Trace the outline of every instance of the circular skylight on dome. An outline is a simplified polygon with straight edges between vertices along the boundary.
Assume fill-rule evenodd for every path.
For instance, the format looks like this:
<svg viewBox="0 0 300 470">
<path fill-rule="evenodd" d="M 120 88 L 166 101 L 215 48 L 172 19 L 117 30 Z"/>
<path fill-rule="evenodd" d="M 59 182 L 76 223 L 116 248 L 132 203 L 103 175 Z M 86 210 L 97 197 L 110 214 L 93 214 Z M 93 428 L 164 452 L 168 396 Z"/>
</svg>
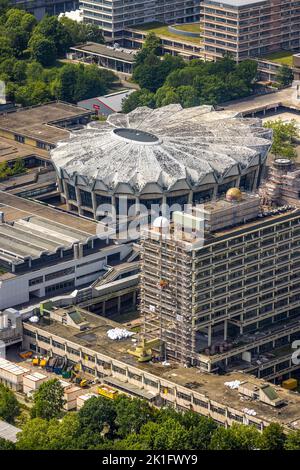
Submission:
<svg viewBox="0 0 300 470">
<path fill-rule="evenodd" d="M 121 138 L 126 140 L 131 141 L 145 145 L 151 145 L 160 143 L 160 139 L 158 137 L 151 133 L 139 130 L 140 129 L 122 128 L 118 128 L 113 130 L 113 133 L 117 136 Z"/>
</svg>

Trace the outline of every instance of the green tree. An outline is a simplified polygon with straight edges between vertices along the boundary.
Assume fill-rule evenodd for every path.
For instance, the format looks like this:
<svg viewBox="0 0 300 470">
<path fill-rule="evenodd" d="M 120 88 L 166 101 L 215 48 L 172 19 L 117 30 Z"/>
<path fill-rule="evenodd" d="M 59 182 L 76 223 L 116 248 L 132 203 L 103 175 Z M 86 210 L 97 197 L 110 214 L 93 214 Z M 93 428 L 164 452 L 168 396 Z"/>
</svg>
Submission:
<svg viewBox="0 0 300 470">
<path fill-rule="evenodd" d="M 210 418 L 205 417 L 197 414 L 191 411 L 186 411 L 188 412 L 183 413 L 180 419 L 180 422 L 187 430 L 189 434 L 189 448 L 197 450 L 205 450 L 209 449 L 210 442 L 213 434 L 217 428 L 217 424 Z"/>
<path fill-rule="evenodd" d="M 271 151 L 275 157 L 282 157 L 286 158 L 291 159 L 295 158 L 297 154 L 295 148 L 294 141 L 299 135 L 295 120 L 293 120 L 287 123 L 283 122 L 280 118 L 275 121 L 267 121 L 264 125 L 265 127 L 273 130 L 273 143 Z"/>
<path fill-rule="evenodd" d="M 258 430 L 253 426 L 247 426 L 236 424 L 226 429 L 222 427 L 217 428 L 217 430 L 213 433 L 210 445 L 210 449 L 215 450 L 252 450 L 259 449 L 261 436 Z"/>
<path fill-rule="evenodd" d="M 292 82 L 294 78 L 292 69 L 288 66 L 285 64 L 280 67 L 276 76 L 276 81 L 280 83 L 281 85 L 286 86 L 290 85 Z"/>
<path fill-rule="evenodd" d="M 246 82 L 248 86 L 251 86 L 257 77 L 257 73 L 258 65 L 257 61 L 252 60 L 249 59 L 247 60 L 242 61 L 237 65 L 236 70 L 236 74 L 238 77 Z"/>
<path fill-rule="evenodd" d="M 21 432 L 17 436 L 17 441 L 16 446 L 17 450 L 45 450 L 49 449 L 48 431 L 49 423 L 45 420 L 41 418 L 35 418 L 27 421 L 24 426 Z"/>
<path fill-rule="evenodd" d="M 300 450 L 300 432 L 299 430 L 297 431 L 293 431 L 288 434 L 286 438 L 285 444 L 284 446 L 285 450 Z"/>
<path fill-rule="evenodd" d="M 118 433 L 122 438 L 132 433 L 138 433 L 143 425 L 153 418 L 154 414 L 153 410 L 146 401 L 135 399 L 134 401 L 130 398 L 124 396 L 120 396 L 115 402 L 116 416 L 116 422 L 118 429 Z"/>
<path fill-rule="evenodd" d="M 179 86 L 176 91 L 179 97 L 181 105 L 184 107 L 182 108 L 187 108 L 197 106 L 200 104 L 200 100 L 197 92 L 195 88 L 191 86 Z"/>
<path fill-rule="evenodd" d="M 45 82 L 39 81 L 31 82 L 23 86 L 20 86 L 16 89 L 14 94 L 16 103 L 20 104 L 23 106 L 28 106 L 42 104 L 46 102 L 51 100 L 51 94 L 49 88 Z"/>
<path fill-rule="evenodd" d="M 79 412 L 79 419 L 80 425 L 82 430 L 87 430 L 92 433 L 100 435 L 103 430 L 104 426 L 108 426 L 112 434 L 116 426 L 115 425 L 116 413 L 113 401 L 107 399 L 99 396 L 100 397 L 93 397 L 86 402 Z"/>
<path fill-rule="evenodd" d="M 9 38 L 4 36 L 0 36 L 0 57 L 1 61 L 5 59 L 6 58 L 11 58 L 14 56 L 14 52 L 12 46 L 11 47 L 11 42 Z"/>
<path fill-rule="evenodd" d="M 176 93 L 176 89 L 172 87 L 166 85 L 161 87 L 156 91 L 155 98 L 156 107 L 166 106 L 170 104 L 180 103 L 180 97 L 178 93 Z"/>
<path fill-rule="evenodd" d="M 56 60 L 57 52 L 55 44 L 53 40 L 49 38 L 47 38 L 40 34 L 34 34 L 31 38 L 29 42 L 29 46 L 31 53 L 31 58 L 39 62 L 44 66 L 49 66 L 54 64 Z"/>
<path fill-rule="evenodd" d="M 146 38 L 141 50 L 136 54 L 135 59 L 135 66 L 138 66 L 143 64 L 148 56 L 153 55 L 159 56 L 161 53 L 161 41 L 159 37 L 154 34 L 156 33 L 150 33 L 148 34 L 147 34 Z"/>
<path fill-rule="evenodd" d="M 20 25 L 22 29 L 30 33 L 31 33 L 37 24 L 37 20 L 36 20 L 35 16 L 29 13 L 25 13 L 22 18 L 21 21 Z"/>
<path fill-rule="evenodd" d="M 34 31 L 34 35 L 41 35 L 50 40 L 54 43 L 58 56 L 64 55 L 65 53 L 72 44 L 72 39 L 68 31 L 56 16 L 49 16 L 47 15 L 39 22 Z"/>
<path fill-rule="evenodd" d="M 67 31 L 70 36 L 72 45 L 78 44 L 91 41 L 92 42 L 100 43 L 100 44 L 104 42 L 104 39 L 102 31 L 98 26 L 93 24 L 87 23 L 78 22 L 66 17 L 61 17 L 60 22 Z"/>
<path fill-rule="evenodd" d="M 144 62 L 134 68 L 132 77 L 135 82 L 139 84 L 140 88 L 144 88 L 154 93 L 159 87 L 163 85 L 164 79 L 161 74 L 161 59 L 154 54 L 148 54 Z"/>
<path fill-rule="evenodd" d="M 51 420 L 48 427 L 47 432 L 48 443 L 49 449 L 56 450 L 74 450 L 78 448 L 78 439 L 81 433 L 79 418 L 77 413 L 70 413 L 65 415 L 61 421 Z"/>
<path fill-rule="evenodd" d="M 24 51 L 27 47 L 29 38 L 29 33 L 20 27 L 16 27 L 14 28 L 7 29 L 11 41 L 11 45 L 14 50 L 14 55 L 17 57 L 23 56 L 22 55 Z"/>
<path fill-rule="evenodd" d="M 20 158 L 16 160 L 13 166 L 13 167 L 12 171 L 14 175 L 20 174 L 24 173 L 25 169 L 24 161 Z"/>
<path fill-rule="evenodd" d="M 147 90 L 144 89 L 133 92 L 127 98 L 123 100 L 122 105 L 122 110 L 124 113 L 128 113 L 137 108 L 137 107 L 146 106 L 152 108 L 156 107 L 155 106 L 155 95 L 151 92 Z"/>
<path fill-rule="evenodd" d="M 64 390 L 58 379 L 51 379 L 41 385 L 39 389 L 35 392 L 33 402 L 34 400 L 34 404 L 31 410 L 31 416 L 34 418 L 42 418 L 48 420 L 59 417 L 61 413 L 63 406 L 65 402 L 63 398 L 64 394 Z"/>
<path fill-rule="evenodd" d="M 277 423 L 272 423 L 264 429 L 262 434 L 261 441 L 261 449 L 266 450 L 283 450 L 286 438 L 285 434 L 281 425 Z"/>
<path fill-rule="evenodd" d="M 15 450 L 16 447 L 14 443 L 7 440 L 3 438 L 0 438 L 0 451 L 3 450 Z"/>
<path fill-rule="evenodd" d="M 160 423 L 149 422 L 142 427 L 139 434 L 132 434 L 132 444 L 145 450 L 185 450 L 189 448 L 189 433 L 176 419 L 168 418 L 164 422 Z M 135 435 L 135 441 L 133 440 Z"/>
<path fill-rule="evenodd" d="M 29 83 L 30 81 L 34 82 L 37 80 L 37 76 L 39 79 L 43 78 L 44 71 L 43 67 L 40 62 L 35 61 L 31 61 L 33 62 L 28 62 L 26 65 L 26 77 Z"/>
<path fill-rule="evenodd" d="M 5 24 L 6 28 L 12 29 L 20 26 L 21 24 L 22 19 L 25 14 L 25 11 L 20 9 L 14 8 L 10 8 L 6 13 L 6 19 Z"/>
<path fill-rule="evenodd" d="M 20 409 L 19 404 L 13 392 L 6 387 L 2 384 L 0 384 L 0 418 L 10 423 L 13 423 L 15 419 L 20 413 Z M 0 170 L 0 176 L 1 174 L 1 168 Z"/>
</svg>

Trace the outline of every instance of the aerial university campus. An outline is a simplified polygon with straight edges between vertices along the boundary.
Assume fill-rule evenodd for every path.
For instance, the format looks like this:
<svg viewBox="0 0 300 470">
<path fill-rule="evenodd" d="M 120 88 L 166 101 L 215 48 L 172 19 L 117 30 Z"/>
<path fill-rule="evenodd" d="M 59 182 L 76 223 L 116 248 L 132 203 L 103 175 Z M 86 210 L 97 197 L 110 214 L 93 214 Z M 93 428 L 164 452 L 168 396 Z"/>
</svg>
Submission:
<svg viewBox="0 0 300 470">
<path fill-rule="evenodd" d="M 31 0 L 0 0 L 0 451 L 19 456 L 21 451 L 98 451 L 102 464 L 134 467 L 143 450 L 157 457 L 150 463 L 195 465 L 205 451 L 281 451 L 300 450 L 300 0 Z"/>
</svg>

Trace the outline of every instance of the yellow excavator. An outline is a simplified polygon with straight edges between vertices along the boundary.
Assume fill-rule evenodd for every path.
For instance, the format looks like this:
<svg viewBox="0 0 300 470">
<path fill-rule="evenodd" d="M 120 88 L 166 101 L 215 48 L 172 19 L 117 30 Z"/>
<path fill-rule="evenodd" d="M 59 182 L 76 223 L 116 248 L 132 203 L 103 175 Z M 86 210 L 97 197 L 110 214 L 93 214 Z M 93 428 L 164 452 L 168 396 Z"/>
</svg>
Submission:
<svg viewBox="0 0 300 470">
<path fill-rule="evenodd" d="M 136 350 L 127 350 L 127 352 L 135 357 L 136 357 L 138 362 L 148 362 L 153 359 L 153 354 L 152 349 L 156 347 L 161 347 L 161 343 L 160 339 L 156 338 L 156 339 L 146 341 L 143 337 L 140 344 L 136 346 Z"/>
</svg>

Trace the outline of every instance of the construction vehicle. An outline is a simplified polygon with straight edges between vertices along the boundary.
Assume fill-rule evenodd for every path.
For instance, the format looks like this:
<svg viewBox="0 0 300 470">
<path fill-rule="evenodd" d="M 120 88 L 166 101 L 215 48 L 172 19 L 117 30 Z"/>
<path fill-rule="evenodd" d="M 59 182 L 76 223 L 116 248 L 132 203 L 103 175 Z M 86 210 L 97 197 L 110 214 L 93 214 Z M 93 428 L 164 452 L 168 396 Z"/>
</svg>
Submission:
<svg viewBox="0 0 300 470">
<path fill-rule="evenodd" d="M 65 379 L 70 379 L 72 376 L 73 365 L 69 366 L 68 365 L 63 369 L 62 373 L 62 377 Z"/>
<path fill-rule="evenodd" d="M 56 363 L 57 359 L 58 358 L 52 357 L 48 360 L 48 362 L 46 366 L 46 371 L 49 372 L 53 372 L 55 363 Z"/>
<path fill-rule="evenodd" d="M 148 362 L 153 359 L 153 354 L 152 349 L 156 347 L 161 347 L 161 343 L 160 339 L 157 338 L 152 340 L 147 341 L 143 338 L 138 346 L 137 344 L 137 346 L 135 350 L 127 350 L 128 353 L 136 357 L 138 362 Z"/>
<path fill-rule="evenodd" d="M 59 357 L 56 362 L 53 368 L 53 372 L 58 375 L 62 375 L 63 370 L 67 367 L 67 358 L 63 358 Z"/>
<path fill-rule="evenodd" d="M 48 361 L 48 359 L 44 357 L 40 359 L 40 364 L 39 362 L 40 367 L 45 368 L 46 368 Z"/>
<path fill-rule="evenodd" d="M 36 367 L 39 366 L 40 361 L 39 357 L 35 356 L 32 360 L 32 365 Z"/>
<path fill-rule="evenodd" d="M 113 400 L 116 399 L 119 394 L 118 390 L 115 389 L 105 384 L 102 384 L 98 387 L 97 392 L 98 394 L 105 397 Z"/>
<path fill-rule="evenodd" d="M 27 359 L 32 357 L 33 353 L 32 351 L 27 351 L 28 350 L 24 351 L 20 351 L 19 353 L 19 357 L 23 359 Z"/>
</svg>

